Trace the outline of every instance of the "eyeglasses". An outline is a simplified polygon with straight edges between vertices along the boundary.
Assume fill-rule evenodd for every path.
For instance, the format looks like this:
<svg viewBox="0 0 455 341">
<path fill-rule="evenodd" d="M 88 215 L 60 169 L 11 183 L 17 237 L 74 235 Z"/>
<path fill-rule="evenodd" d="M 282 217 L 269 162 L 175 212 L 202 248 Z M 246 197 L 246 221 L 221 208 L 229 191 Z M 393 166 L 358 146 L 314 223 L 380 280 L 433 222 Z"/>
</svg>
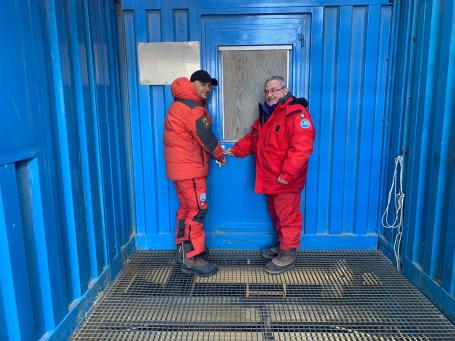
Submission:
<svg viewBox="0 0 455 341">
<path fill-rule="evenodd" d="M 273 95 L 277 93 L 279 91 L 285 88 L 285 86 L 282 87 L 278 89 L 276 89 L 264 90 L 264 95 L 268 95 L 269 93 Z"/>
</svg>

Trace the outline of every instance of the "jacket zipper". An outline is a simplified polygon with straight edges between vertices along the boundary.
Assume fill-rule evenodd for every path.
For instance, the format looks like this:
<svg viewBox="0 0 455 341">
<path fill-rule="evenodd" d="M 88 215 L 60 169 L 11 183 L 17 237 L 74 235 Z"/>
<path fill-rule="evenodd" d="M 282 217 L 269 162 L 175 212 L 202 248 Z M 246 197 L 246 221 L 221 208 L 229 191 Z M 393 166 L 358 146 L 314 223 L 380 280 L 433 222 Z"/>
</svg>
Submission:
<svg viewBox="0 0 455 341">
<path fill-rule="evenodd" d="M 205 165 L 205 158 L 204 151 L 202 147 L 200 147 L 200 149 L 202 160 L 202 164 Z"/>
</svg>

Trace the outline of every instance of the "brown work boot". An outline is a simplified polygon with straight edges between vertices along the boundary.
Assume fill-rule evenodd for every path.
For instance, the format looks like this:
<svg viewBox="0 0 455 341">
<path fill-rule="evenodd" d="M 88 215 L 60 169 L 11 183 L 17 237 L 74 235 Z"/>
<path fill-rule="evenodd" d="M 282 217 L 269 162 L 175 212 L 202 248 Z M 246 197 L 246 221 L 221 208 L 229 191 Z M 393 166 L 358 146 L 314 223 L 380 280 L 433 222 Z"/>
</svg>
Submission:
<svg viewBox="0 0 455 341">
<path fill-rule="evenodd" d="M 181 272 L 185 274 L 192 275 L 196 275 L 202 277 L 208 277 L 216 274 L 218 270 L 218 266 L 214 263 L 209 262 L 205 259 L 199 255 L 189 258 L 184 258 L 181 267 Z"/>
<path fill-rule="evenodd" d="M 270 274 L 279 274 L 293 268 L 296 258 L 296 248 L 291 248 L 283 251 L 280 251 L 279 255 L 274 258 L 268 263 L 265 266 L 265 271 Z"/>
<path fill-rule="evenodd" d="M 261 251 L 261 255 L 263 258 L 271 260 L 272 259 L 279 255 L 280 251 L 278 247 L 279 246 L 274 246 L 276 247 L 270 247 L 272 248 L 265 249 Z"/>
</svg>

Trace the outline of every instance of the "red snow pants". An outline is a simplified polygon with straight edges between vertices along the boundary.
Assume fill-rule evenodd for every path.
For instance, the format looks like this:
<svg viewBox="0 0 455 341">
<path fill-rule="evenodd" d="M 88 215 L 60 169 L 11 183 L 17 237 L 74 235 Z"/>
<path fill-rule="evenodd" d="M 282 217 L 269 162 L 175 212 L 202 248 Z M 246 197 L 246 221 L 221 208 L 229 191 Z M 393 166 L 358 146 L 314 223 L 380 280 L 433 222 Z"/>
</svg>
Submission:
<svg viewBox="0 0 455 341">
<path fill-rule="evenodd" d="M 190 258 L 199 254 L 205 251 L 205 233 L 203 229 L 203 220 L 207 214 L 206 191 L 206 177 L 203 177 L 191 179 L 175 181 L 175 186 L 179 202 L 179 206 L 177 213 L 176 244 L 179 245 L 185 241 L 189 241 L 192 245 L 193 250 L 185 254 L 185 258 Z"/>
<path fill-rule="evenodd" d="M 279 243 L 279 249 L 284 251 L 290 248 L 298 248 L 300 243 L 300 238 L 302 230 L 302 215 L 300 206 L 301 204 L 301 192 L 293 192 L 291 193 L 268 194 L 267 197 L 269 211 L 273 220 Z"/>
</svg>

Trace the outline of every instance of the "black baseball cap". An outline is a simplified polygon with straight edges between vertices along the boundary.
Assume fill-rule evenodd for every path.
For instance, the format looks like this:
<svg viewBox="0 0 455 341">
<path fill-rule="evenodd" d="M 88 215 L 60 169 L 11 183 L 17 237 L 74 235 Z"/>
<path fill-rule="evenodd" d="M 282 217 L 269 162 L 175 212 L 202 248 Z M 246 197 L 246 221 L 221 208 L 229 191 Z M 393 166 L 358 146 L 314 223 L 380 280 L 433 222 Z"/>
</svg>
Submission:
<svg viewBox="0 0 455 341">
<path fill-rule="evenodd" d="M 211 77 L 207 71 L 203 70 L 198 70 L 192 74 L 190 78 L 190 82 L 199 81 L 205 83 L 212 82 L 210 83 L 214 86 L 216 86 L 219 84 L 218 83 L 217 79 Z"/>
</svg>

